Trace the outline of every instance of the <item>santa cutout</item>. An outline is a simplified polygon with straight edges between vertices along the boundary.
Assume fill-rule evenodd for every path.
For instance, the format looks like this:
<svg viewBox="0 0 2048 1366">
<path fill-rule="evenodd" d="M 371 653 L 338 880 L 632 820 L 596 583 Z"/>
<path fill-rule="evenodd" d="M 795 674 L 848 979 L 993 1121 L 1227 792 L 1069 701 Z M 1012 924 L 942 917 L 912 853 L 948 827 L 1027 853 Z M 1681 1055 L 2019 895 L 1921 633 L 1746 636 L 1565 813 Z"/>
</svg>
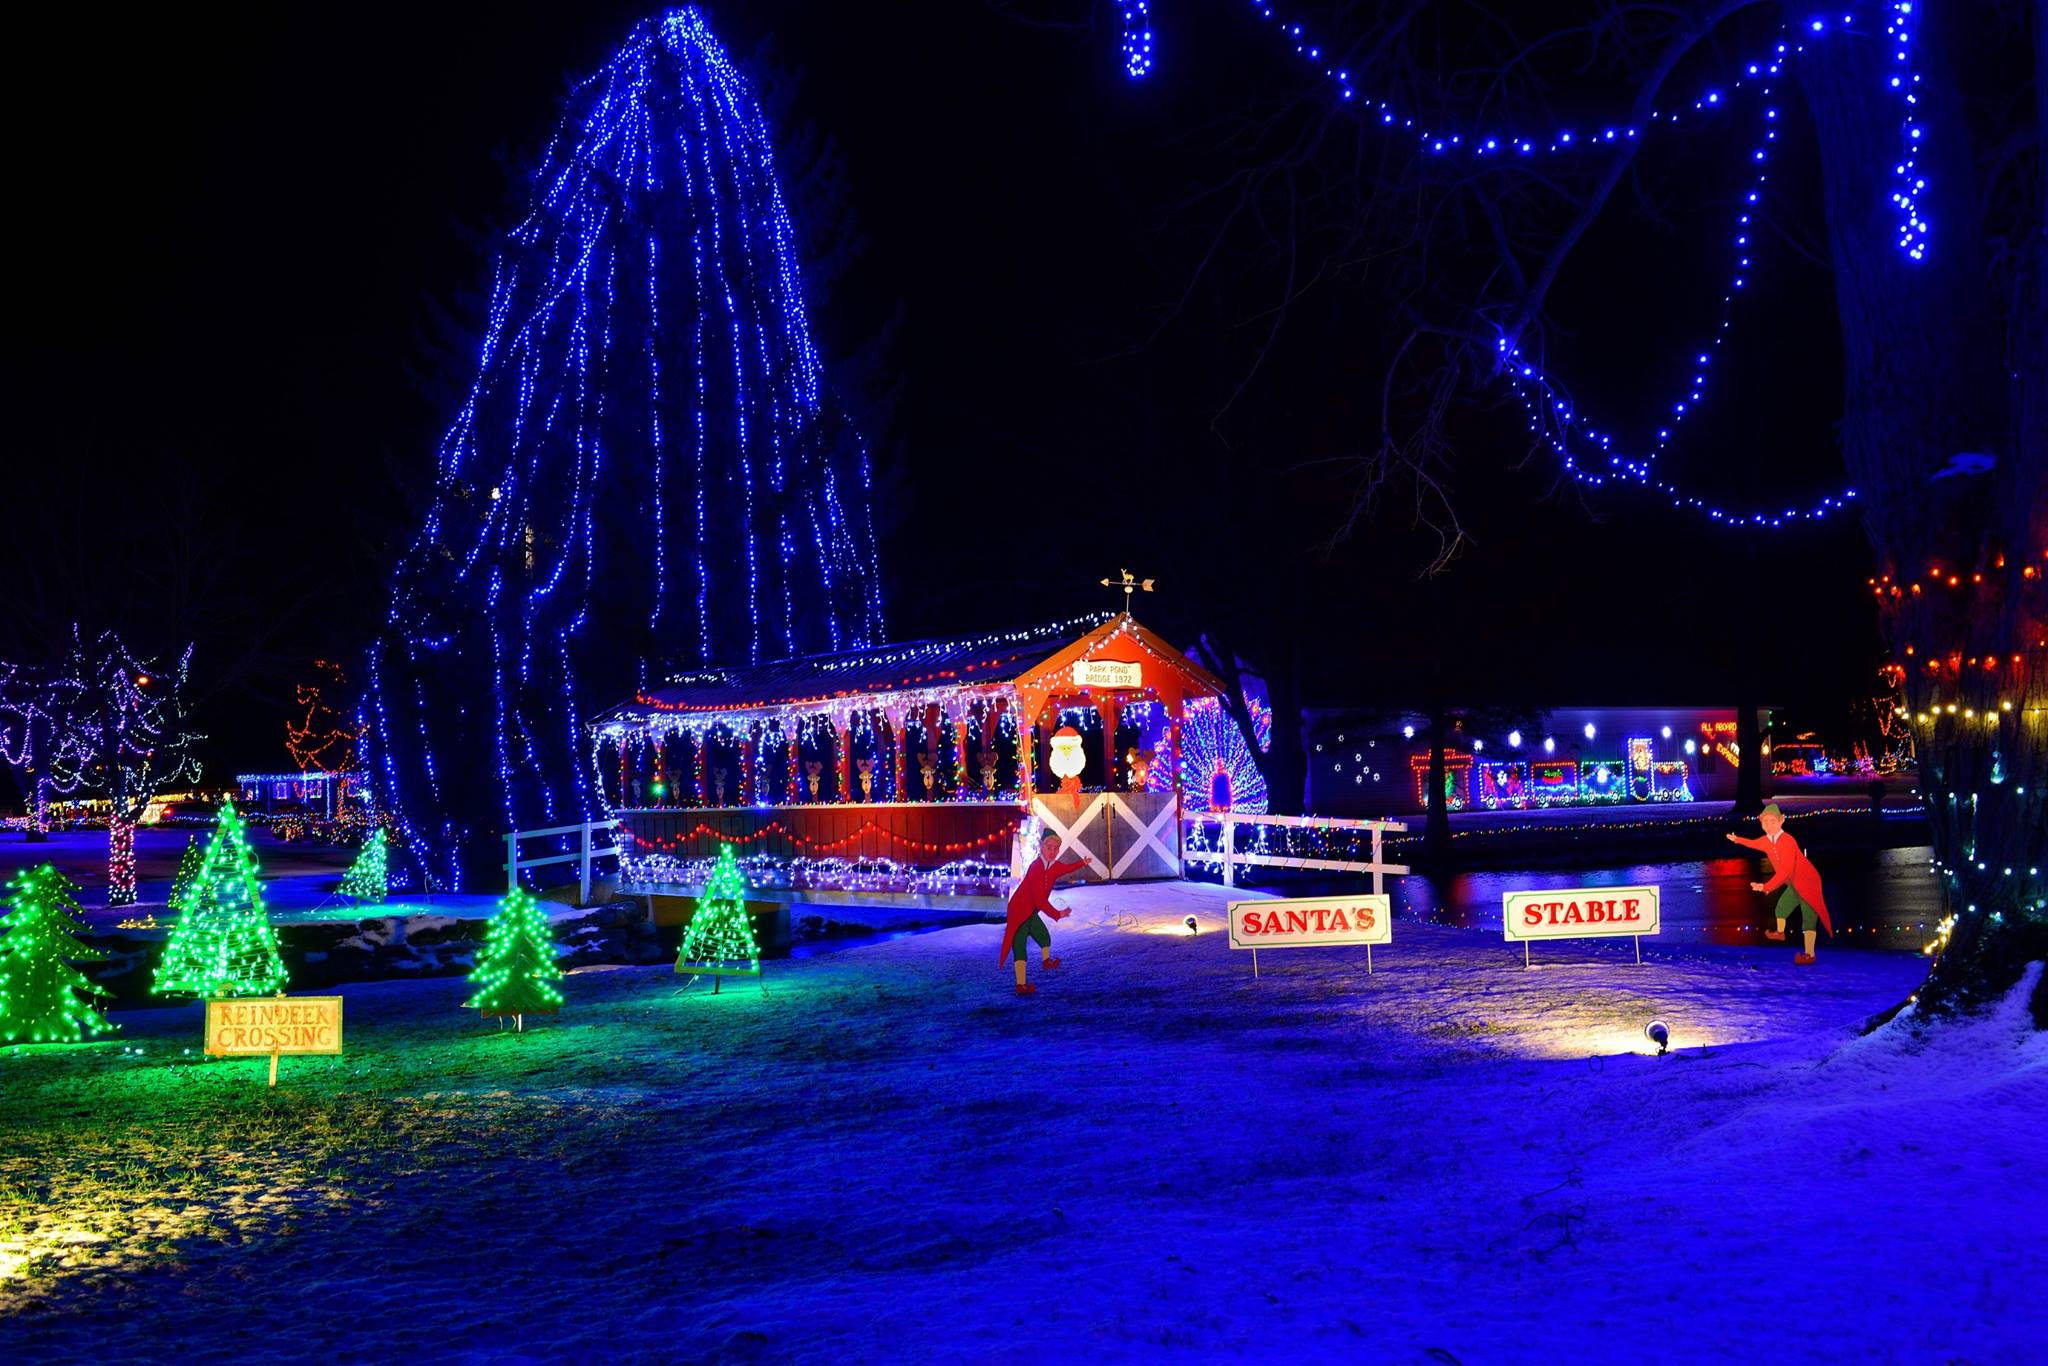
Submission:
<svg viewBox="0 0 2048 1366">
<path fill-rule="evenodd" d="M 1086 764 L 1082 734 L 1073 726 L 1063 725 L 1054 732 L 1050 739 L 1049 768 L 1061 781 L 1059 791 L 1064 795 L 1078 795 L 1081 791 L 1080 776 Z"/>
</svg>

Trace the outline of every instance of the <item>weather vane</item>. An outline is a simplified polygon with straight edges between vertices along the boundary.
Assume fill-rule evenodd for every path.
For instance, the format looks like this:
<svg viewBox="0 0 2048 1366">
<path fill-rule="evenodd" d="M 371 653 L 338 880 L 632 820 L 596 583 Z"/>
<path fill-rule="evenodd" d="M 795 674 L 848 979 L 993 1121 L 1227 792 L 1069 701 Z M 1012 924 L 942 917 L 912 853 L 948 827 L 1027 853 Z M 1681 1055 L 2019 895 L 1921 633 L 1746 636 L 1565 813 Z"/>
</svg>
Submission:
<svg viewBox="0 0 2048 1366">
<path fill-rule="evenodd" d="M 1130 611 L 1130 598 L 1135 591 L 1153 592 L 1155 580 L 1148 578 L 1142 580 L 1135 578 L 1128 569 L 1120 569 L 1118 578 L 1113 579 L 1106 577 L 1099 581 L 1101 586 L 1121 589 L 1124 596 L 1123 611 L 1127 616 Z"/>
</svg>

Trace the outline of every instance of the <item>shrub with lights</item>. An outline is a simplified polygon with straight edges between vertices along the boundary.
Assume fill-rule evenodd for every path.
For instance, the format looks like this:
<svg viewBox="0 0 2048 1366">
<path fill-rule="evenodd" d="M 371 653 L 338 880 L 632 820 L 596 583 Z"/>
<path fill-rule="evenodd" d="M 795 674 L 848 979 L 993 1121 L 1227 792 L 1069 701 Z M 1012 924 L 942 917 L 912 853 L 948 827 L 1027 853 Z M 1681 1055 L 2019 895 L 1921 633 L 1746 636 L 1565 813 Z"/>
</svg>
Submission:
<svg viewBox="0 0 2048 1366">
<path fill-rule="evenodd" d="M 0 924 L 0 1043 L 80 1042 L 88 1033 L 107 1033 L 118 1029 L 97 1010 L 93 998 L 109 994 L 72 965 L 76 962 L 101 961 L 109 955 L 76 937 L 84 927 L 76 897 L 77 885 L 48 863 L 19 873 L 9 882 L 10 908 Z"/>
<path fill-rule="evenodd" d="M 258 866 L 249 845 L 244 824 L 231 801 L 223 804 L 201 868 L 169 936 L 153 989 L 157 994 L 191 996 L 205 999 L 265 995 L 282 991 L 288 979 L 260 886 Z"/>
<path fill-rule="evenodd" d="M 515 888 L 501 900 L 469 979 L 475 990 L 465 1006 L 479 1009 L 485 1018 L 511 1016 L 523 1023 L 524 1014 L 554 1014 L 565 1000 L 557 984 L 563 977 L 547 918 L 529 892 Z"/>
</svg>

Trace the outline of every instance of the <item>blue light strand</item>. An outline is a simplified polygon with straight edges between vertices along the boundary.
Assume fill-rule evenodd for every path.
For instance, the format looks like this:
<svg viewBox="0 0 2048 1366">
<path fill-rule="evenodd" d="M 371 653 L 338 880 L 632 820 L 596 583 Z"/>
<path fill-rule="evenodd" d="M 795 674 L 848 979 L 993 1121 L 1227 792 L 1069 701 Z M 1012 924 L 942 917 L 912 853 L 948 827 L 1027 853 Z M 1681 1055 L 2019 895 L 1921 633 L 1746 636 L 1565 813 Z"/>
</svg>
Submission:
<svg viewBox="0 0 2048 1366">
<path fill-rule="evenodd" d="M 1918 171 L 1918 153 L 1924 130 L 1918 119 L 1918 88 L 1921 78 L 1911 64 L 1912 43 L 1917 31 L 1919 6 L 1914 0 L 1890 0 L 1886 35 L 1892 42 L 1892 71 L 1887 77 L 1887 88 L 1897 93 L 1905 107 L 1901 130 L 1902 156 L 1895 165 L 1892 201 L 1901 213 L 1898 246 L 1914 261 L 1924 260 L 1930 228 L 1919 212 L 1919 200 L 1928 184 Z"/>
<path fill-rule="evenodd" d="M 800 267 L 759 104 L 694 8 L 639 24 L 601 69 L 575 86 L 534 181 L 531 206 L 494 265 L 491 307 L 475 380 L 437 450 L 437 493 L 397 574 L 391 608 L 368 667 L 379 795 L 412 855 L 460 887 L 459 845 L 512 828 L 600 814 L 583 711 L 592 664 L 623 665 L 586 638 L 599 609 L 635 613 L 664 657 L 758 661 L 771 637 L 785 650 L 869 646 L 884 630 L 871 508 L 843 505 L 872 491 L 863 449 L 858 489 L 845 487 L 823 429 L 825 388 L 802 297 Z M 792 513 L 838 531 L 801 556 L 788 529 Z M 444 791 L 436 761 L 457 759 L 467 787 Z M 689 481 L 693 515 L 670 515 L 680 480 Z"/>
<path fill-rule="evenodd" d="M 1736 300 L 1747 289 L 1755 263 L 1755 225 L 1768 177 L 1769 154 L 1778 137 L 1778 113 L 1768 85 L 1762 87 L 1764 133 L 1750 154 L 1754 173 L 1739 201 L 1733 228 L 1729 283 L 1721 299 L 1717 328 L 1709 341 L 1695 346 L 1689 379 L 1682 398 L 1671 401 L 1668 415 L 1643 456 L 1633 459 L 1616 449 L 1614 435 L 1593 428 L 1576 415 L 1558 383 L 1525 353 L 1519 343 L 1503 337 L 1497 341 L 1503 378 L 1524 407 L 1530 431 L 1552 449 L 1566 474 L 1582 485 L 1597 487 L 1613 482 L 1631 483 L 1667 496 L 1673 507 L 1692 509 L 1721 524 L 1773 528 L 1823 517 L 1846 506 L 1855 496 L 1854 489 L 1823 497 L 1809 508 L 1784 508 L 1736 514 L 1686 492 L 1654 471 L 1655 461 L 1666 452 L 1685 421 L 1696 412 L 1704 398 L 1710 370 L 1732 327 Z M 1574 431 L 1605 460 L 1605 468 L 1583 466 L 1569 444 Z M 1781 70 L 1786 45 L 1780 44 L 1779 55 L 1766 70 L 1773 77 Z"/>
<path fill-rule="evenodd" d="M 1127 75 L 1132 79 L 1142 79 L 1150 73 L 1154 64 L 1153 44 L 1154 36 L 1151 25 L 1148 0 L 1119 0 L 1122 23 L 1121 53 Z"/>
<path fill-rule="evenodd" d="M 1491 129 L 1474 133 L 1448 133 L 1418 126 L 1416 118 L 1388 100 L 1359 99 L 1348 69 L 1335 65 L 1301 23 L 1282 18 L 1270 0 L 1248 0 L 1254 14 L 1278 28 L 1300 58 L 1336 87 L 1339 99 L 1377 112 L 1380 124 L 1414 133 L 1425 150 L 1436 156 L 1460 152 L 1485 158 L 1501 152 L 1514 157 L 1573 153 L 1634 140 L 1658 127 L 1677 127 L 1682 121 L 1680 111 L 1651 111 L 1645 126 L 1605 125 L 1586 131 L 1562 127 L 1545 136 Z M 1892 43 L 1892 70 L 1886 79 L 1888 89 L 1900 95 L 1907 108 L 1901 129 L 1902 159 L 1895 165 L 1891 201 L 1900 213 L 1898 248 L 1912 261 L 1924 260 L 1929 225 L 1919 215 L 1918 203 L 1928 184 L 1919 172 L 1917 154 L 1924 132 L 1917 115 L 1919 75 L 1912 69 L 1911 52 L 1919 15 L 1919 0 L 1885 0 L 1886 36 Z M 1693 114 L 1711 113 L 1727 104 L 1726 96 L 1755 83 L 1774 64 L 1767 57 L 1737 64 L 1740 72 L 1726 88 L 1708 87 L 1689 103 Z M 1821 13 L 1806 19 L 1802 30 L 1809 38 L 1858 32 L 1854 12 L 1842 12 L 1838 22 Z M 1144 71 L 1130 70 L 1134 79 L 1151 69 L 1149 22 Z M 1125 3 L 1127 55 L 1132 5 Z M 1776 48 L 1782 61 L 1784 43 Z"/>
<path fill-rule="evenodd" d="M 1616 144 L 1637 140 L 1647 132 L 1680 126 L 1685 109 L 1696 115 L 1711 115 L 1732 106 L 1732 96 L 1764 80 L 1771 60 L 1765 57 L 1737 64 L 1739 74 L 1722 86 L 1709 86 L 1678 110 L 1652 110 L 1643 124 L 1596 124 L 1586 129 L 1559 127 L 1546 135 L 1498 129 L 1456 133 L 1432 129 L 1389 99 L 1360 98 L 1348 69 L 1335 65 L 1302 24 L 1281 17 L 1269 0 L 1248 0 L 1256 16 L 1277 26 L 1297 55 L 1334 86 L 1340 99 L 1376 113 L 1382 126 L 1412 132 L 1423 150 L 1433 155 L 1465 154 L 1487 159 L 1501 153 L 1505 159 L 1605 151 Z"/>
<path fill-rule="evenodd" d="M 1731 331 L 1735 296 L 1746 288 L 1753 265 L 1753 235 L 1779 112 L 1771 102 L 1771 86 L 1791 54 L 1805 52 L 1805 43 L 1792 41 L 1781 31 L 1767 57 L 1745 63 L 1729 90 L 1754 90 L 1764 102 L 1765 135 L 1750 157 L 1758 173 L 1743 198 L 1734 233 L 1735 263 L 1715 333 L 1706 344 L 1692 348 L 1691 377 L 1643 455 L 1633 458 L 1616 449 L 1614 438 L 1577 419 L 1555 380 L 1526 355 L 1517 338 L 1498 339 L 1502 375 L 1524 407 L 1532 434 L 1549 446 L 1565 473 L 1582 485 L 1632 484 L 1663 494 L 1675 508 L 1691 509 L 1722 525 L 1776 528 L 1819 519 L 1846 507 L 1857 496 L 1851 487 L 1807 505 L 1734 513 L 1655 474 L 1653 466 L 1704 399 L 1710 366 Z M 1895 69 L 1887 78 L 1890 88 L 1903 94 L 1908 116 L 1901 136 L 1907 152 L 1896 168 L 1893 201 L 1902 212 L 1900 246 L 1913 261 L 1923 259 L 1926 225 L 1917 212 L 1917 199 L 1927 184 L 1917 171 L 1917 74 L 1910 69 L 1910 42 L 1916 17 L 1915 0 L 1886 0 Z M 1521 156 L 1601 147 L 1637 138 L 1642 130 L 1632 126 L 1612 126 L 1585 136 L 1564 128 L 1543 139 L 1494 132 L 1470 136 L 1432 132 L 1385 100 L 1361 102 L 1378 111 L 1382 124 L 1413 131 L 1431 155 L 1460 152 L 1484 158 L 1501 151 Z M 1269 0 L 1249 0 L 1256 14 L 1280 28 L 1298 55 L 1336 86 L 1343 101 L 1356 98 L 1349 71 L 1332 63 L 1301 24 L 1281 19 Z M 1803 26 L 1807 36 L 1855 32 L 1855 15 L 1843 13 L 1838 24 L 1816 15 Z M 1585 441 L 1606 457 L 1605 469 L 1583 465 L 1570 446 L 1575 425 Z M 1711 112 L 1727 105 L 1723 90 L 1710 88 L 1692 102 L 1693 112 Z M 1676 126 L 1680 116 L 1652 111 L 1652 126 Z"/>
</svg>

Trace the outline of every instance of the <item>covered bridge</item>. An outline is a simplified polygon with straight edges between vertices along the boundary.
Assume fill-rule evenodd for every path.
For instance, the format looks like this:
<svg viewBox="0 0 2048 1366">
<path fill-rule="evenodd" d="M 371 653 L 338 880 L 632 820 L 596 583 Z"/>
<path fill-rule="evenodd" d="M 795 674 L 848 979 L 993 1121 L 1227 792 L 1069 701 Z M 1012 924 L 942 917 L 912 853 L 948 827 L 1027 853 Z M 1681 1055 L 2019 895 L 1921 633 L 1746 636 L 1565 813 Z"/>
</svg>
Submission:
<svg viewBox="0 0 2048 1366">
<path fill-rule="evenodd" d="M 620 825 L 627 882 L 697 882 L 693 870 L 725 843 L 787 869 L 791 885 L 946 889 L 1008 876 L 1019 829 L 1032 820 L 1063 835 L 1090 859 L 1092 878 L 1180 875 L 1180 731 L 1188 704 L 1223 692 L 1216 679 L 1127 613 L 967 638 L 929 640 L 682 674 L 605 712 L 594 725 L 599 772 Z M 1079 780 L 1063 783 L 1047 764 L 1056 732 L 1063 756 L 1080 756 Z"/>
</svg>

